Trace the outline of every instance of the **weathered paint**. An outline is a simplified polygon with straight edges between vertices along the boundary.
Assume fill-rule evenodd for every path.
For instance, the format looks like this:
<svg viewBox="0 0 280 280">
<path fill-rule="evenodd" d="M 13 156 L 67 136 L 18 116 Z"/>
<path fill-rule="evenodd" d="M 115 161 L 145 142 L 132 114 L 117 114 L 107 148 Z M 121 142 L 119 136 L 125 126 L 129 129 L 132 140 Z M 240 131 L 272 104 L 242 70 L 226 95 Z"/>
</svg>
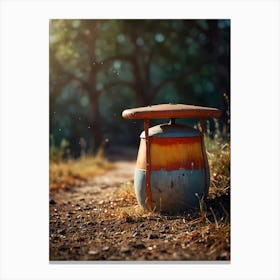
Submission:
<svg viewBox="0 0 280 280">
<path fill-rule="evenodd" d="M 205 170 L 203 169 L 192 170 L 180 169 L 181 170 L 167 171 L 163 170 L 155 171 L 151 171 L 150 178 L 153 210 L 160 211 L 174 211 L 185 210 L 193 207 L 197 208 L 199 205 L 199 201 L 205 194 L 205 185 L 209 185 L 209 178 L 205 177 Z M 140 170 L 136 168 L 135 171 L 134 181 L 135 191 L 138 203 L 144 208 L 148 209 L 146 192 L 145 187 L 145 177 L 146 173 L 144 170 Z"/>
<path fill-rule="evenodd" d="M 149 129 L 148 133 L 141 134 L 140 146 L 137 159 L 134 182 L 136 195 L 138 202 L 142 207 L 150 209 L 152 204 L 153 209 L 161 211 L 175 211 L 199 206 L 199 198 L 207 196 L 210 181 L 208 163 L 206 155 L 204 151 L 202 134 L 198 131 L 183 125 L 163 124 Z M 146 147 L 147 143 L 146 135 L 148 135 L 149 141 L 149 153 L 147 153 Z M 149 177 L 149 187 L 147 191 L 147 180 L 146 173 Z M 150 154 L 149 164 L 146 163 L 147 154 Z"/>
<path fill-rule="evenodd" d="M 205 164 L 202 147 L 202 139 L 200 135 L 195 137 L 185 138 L 156 138 L 150 137 L 151 163 L 151 170 L 159 170 L 163 169 L 168 170 L 177 170 L 181 168 L 190 169 L 199 169 L 204 168 Z M 141 139 L 140 144 L 136 165 L 136 168 L 146 170 L 146 144 L 144 139 Z"/>
</svg>

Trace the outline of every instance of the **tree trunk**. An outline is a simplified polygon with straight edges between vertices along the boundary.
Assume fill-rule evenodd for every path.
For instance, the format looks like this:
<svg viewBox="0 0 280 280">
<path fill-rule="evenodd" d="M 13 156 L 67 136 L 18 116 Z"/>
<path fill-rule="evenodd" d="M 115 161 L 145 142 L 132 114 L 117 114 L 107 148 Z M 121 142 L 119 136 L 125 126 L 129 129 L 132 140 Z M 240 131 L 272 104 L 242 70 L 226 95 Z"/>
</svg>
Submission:
<svg viewBox="0 0 280 280">
<path fill-rule="evenodd" d="M 135 82 L 135 89 L 136 99 L 138 103 L 138 106 L 146 106 L 150 104 L 147 104 L 146 96 L 147 94 L 143 85 L 144 83 L 143 79 L 141 75 L 141 70 L 140 68 L 141 66 L 139 62 L 139 55 L 138 51 L 135 51 L 132 61 L 133 63 L 134 72 Z"/>
<path fill-rule="evenodd" d="M 92 110 L 92 122 L 90 126 L 90 128 L 92 131 L 93 138 L 94 140 L 93 146 L 93 150 L 95 153 L 97 149 L 101 147 L 103 137 L 102 136 L 102 129 L 100 113 L 99 104 L 99 94 L 97 93 L 90 93 L 90 102 Z"/>
<path fill-rule="evenodd" d="M 90 102 L 92 110 L 92 123 L 90 127 L 92 131 L 93 139 L 93 150 L 95 153 L 100 146 L 101 146 L 103 137 L 102 134 L 101 116 L 100 115 L 99 100 L 100 92 L 96 90 L 97 75 L 100 66 L 97 65 L 97 59 L 95 51 L 96 49 L 96 45 L 97 29 L 100 21 L 89 21 L 88 47 L 89 63 L 90 67 L 89 80 L 90 89 L 89 87 L 89 94 Z"/>
</svg>

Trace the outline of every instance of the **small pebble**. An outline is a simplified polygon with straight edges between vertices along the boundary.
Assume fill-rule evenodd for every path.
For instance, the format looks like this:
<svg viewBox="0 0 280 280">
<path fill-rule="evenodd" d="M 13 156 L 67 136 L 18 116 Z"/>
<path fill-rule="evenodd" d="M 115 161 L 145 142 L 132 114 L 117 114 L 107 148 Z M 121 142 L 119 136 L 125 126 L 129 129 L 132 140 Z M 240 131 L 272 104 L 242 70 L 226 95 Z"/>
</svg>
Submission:
<svg viewBox="0 0 280 280">
<path fill-rule="evenodd" d="M 151 239 L 157 239 L 160 237 L 156 234 L 150 234 L 149 237 Z"/>
<path fill-rule="evenodd" d="M 98 255 L 99 253 L 99 252 L 94 250 L 90 250 L 88 253 L 89 255 L 94 256 Z"/>
<path fill-rule="evenodd" d="M 109 247 L 107 246 L 105 247 L 104 248 L 103 246 L 102 251 L 106 252 L 104 251 L 109 251 Z"/>
<path fill-rule="evenodd" d="M 56 204 L 56 201 L 52 199 L 49 201 L 49 204 L 53 205 Z"/>
<path fill-rule="evenodd" d="M 66 230 L 65 229 L 61 229 L 57 231 L 58 234 L 65 235 L 66 234 Z"/>
<path fill-rule="evenodd" d="M 127 254 L 131 252 L 132 251 L 128 248 L 126 247 L 124 247 L 120 249 L 121 254 L 122 253 L 126 253 Z"/>
<path fill-rule="evenodd" d="M 183 253 L 183 259 L 186 259 L 191 260 L 191 255 L 187 253 Z"/>
<path fill-rule="evenodd" d="M 62 247 L 58 249 L 61 251 L 67 251 L 69 249 L 65 247 Z"/>
<path fill-rule="evenodd" d="M 132 245 L 134 248 L 139 249 L 145 249 L 146 247 L 143 243 L 139 243 L 139 244 Z"/>
<path fill-rule="evenodd" d="M 135 231 L 133 234 L 134 237 L 140 236 L 140 232 L 139 231 Z"/>
</svg>

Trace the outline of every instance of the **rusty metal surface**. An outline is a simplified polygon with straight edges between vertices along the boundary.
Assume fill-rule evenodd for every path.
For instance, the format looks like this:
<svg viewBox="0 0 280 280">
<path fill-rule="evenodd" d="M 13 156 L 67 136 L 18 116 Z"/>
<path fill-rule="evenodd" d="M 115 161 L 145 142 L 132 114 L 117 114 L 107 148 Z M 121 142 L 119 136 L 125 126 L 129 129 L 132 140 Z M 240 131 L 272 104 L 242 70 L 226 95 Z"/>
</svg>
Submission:
<svg viewBox="0 0 280 280">
<path fill-rule="evenodd" d="M 167 171 L 165 170 L 151 171 L 151 190 L 153 194 L 152 202 L 153 204 L 153 210 L 158 211 L 176 211 L 187 210 L 190 208 L 198 208 L 200 199 L 205 196 L 205 185 L 209 184 L 208 180 L 205 176 L 205 171 L 202 169 L 192 170 L 178 169 L 180 170 Z M 134 181 L 136 197 L 138 202 L 143 208 L 148 209 L 146 192 L 145 189 L 145 171 L 136 168 L 135 170 Z"/>
<path fill-rule="evenodd" d="M 144 107 L 140 107 L 131 109 L 127 109 L 122 112 L 122 117 L 128 119 L 144 119 L 177 118 L 201 118 L 216 117 L 220 117 L 221 111 L 216 108 L 196 106 L 192 105 L 180 104 L 160 104 L 156 105 Z"/>
<path fill-rule="evenodd" d="M 189 137 L 201 136 L 200 131 L 185 125 L 177 124 L 172 124 L 168 123 L 166 124 L 162 124 L 154 126 L 149 128 L 149 137 L 158 138 L 166 138 Z M 145 132 L 143 131 L 140 136 L 140 138 L 145 138 Z"/>
<path fill-rule="evenodd" d="M 195 136 L 197 137 L 181 138 L 150 138 L 150 153 L 151 157 L 149 166 L 151 171 L 158 170 L 177 170 L 181 168 L 189 170 L 193 170 L 200 169 L 204 168 L 205 164 L 205 159 L 203 154 L 202 141 L 202 136 Z M 136 168 L 143 170 L 146 170 L 146 146 L 145 139 L 141 139 L 139 149 L 139 151 L 136 164 Z"/>
<path fill-rule="evenodd" d="M 183 125 L 169 124 L 160 125 L 149 128 L 149 120 L 145 119 L 144 136 L 142 132 L 136 165 L 134 181 L 135 191 L 138 202 L 144 208 L 157 211 L 171 210 L 175 211 L 199 206 L 199 198 L 206 197 L 208 193 L 209 183 L 209 167 L 203 141 L 203 124 L 201 121 L 201 132 Z"/>
</svg>

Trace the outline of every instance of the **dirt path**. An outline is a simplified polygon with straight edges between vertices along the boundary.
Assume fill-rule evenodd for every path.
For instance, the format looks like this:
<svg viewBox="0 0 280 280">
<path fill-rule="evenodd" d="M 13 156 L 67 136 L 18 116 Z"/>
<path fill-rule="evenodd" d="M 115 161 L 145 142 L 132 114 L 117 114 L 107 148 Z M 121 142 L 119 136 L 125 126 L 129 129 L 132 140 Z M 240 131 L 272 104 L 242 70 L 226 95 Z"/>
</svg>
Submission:
<svg viewBox="0 0 280 280">
<path fill-rule="evenodd" d="M 76 201 L 90 201 L 93 203 L 98 203 L 101 201 L 107 200 L 111 198 L 118 187 L 119 188 L 124 183 L 132 181 L 134 172 L 135 162 L 133 161 L 124 160 L 120 161 L 112 162 L 112 168 L 107 172 L 90 179 L 80 187 L 68 189 L 60 189 L 51 191 L 51 199 L 53 199 L 59 203 L 65 203 L 65 201 L 79 203 Z"/>
<path fill-rule="evenodd" d="M 217 248 L 213 245 L 217 237 L 210 232 L 212 224 L 205 226 L 205 234 L 210 242 L 206 245 L 198 239 L 202 228 L 196 229 L 201 225 L 197 213 L 193 215 L 172 216 L 152 215 L 144 216 L 125 214 L 118 214 L 121 209 L 134 209 L 137 205 L 136 199 L 132 197 L 119 198 L 116 194 L 122 185 L 132 183 L 135 164 L 136 150 L 112 150 L 108 156 L 112 163 L 112 169 L 105 173 L 87 181 L 82 186 L 63 189 L 55 189 L 50 191 L 50 233 L 49 240 L 51 261 L 64 260 L 171 260 L 229 260 L 229 237 L 224 238 Z M 214 233 L 220 234 L 221 229 L 215 229 Z M 219 203 L 228 198 L 221 197 L 218 202 Z M 121 153 L 122 159 L 118 160 Z M 216 200 L 213 204 L 218 204 Z"/>
</svg>

